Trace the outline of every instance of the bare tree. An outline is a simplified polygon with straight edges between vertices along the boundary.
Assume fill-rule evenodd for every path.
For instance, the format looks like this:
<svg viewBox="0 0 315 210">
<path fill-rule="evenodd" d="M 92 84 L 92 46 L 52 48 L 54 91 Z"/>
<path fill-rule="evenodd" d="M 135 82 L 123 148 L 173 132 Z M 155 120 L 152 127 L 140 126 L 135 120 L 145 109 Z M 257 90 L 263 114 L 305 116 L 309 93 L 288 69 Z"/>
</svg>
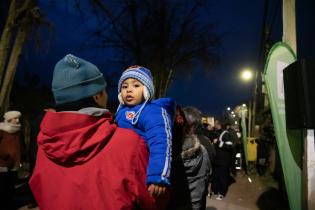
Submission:
<svg viewBox="0 0 315 210">
<path fill-rule="evenodd" d="M 92 47 L 109 48 L 120 55 L 118 61 L 125 67 L 132 64 L 144 65 L 152 70 L 156 90 L 156 96 L 160 97 L 164 96 L 176 73 L 189 73 L 196 69 L 197 66 L 207 71 L 212 69 L 214 65 L 218 62 L 219 56 L 215 53 L 220 43 L 220 38 L 215 32 L 215 25 L 208 20 L 200 16 L 200 12 L 210 1 L 194 0 L 119 0 L 110 2 L 99 0 L 90 0 L 92 8 L 92 12 L 96 15 L 98 22 L 97 28 L 92 32 L 93 36 L 85 46 Z M 76 0 L 76 5 L 80 5 L 80 0 Z"/>
<path fill-rule="evenodd" d="M 16 13 L 15 14 L 16 6 L 16 0 L 12 0 L 9 7 L 7 19 L 3 30 L 2 33 L 0 41 L 0 86 L 1 86 L 4 74 L 5 68 L 6 63 L 10 48 L 11 39 L 13 31 Z"/>
<path fill-rule="evenodd" d="M 46 22 L 43 18 L 39 11 L 38 4 L 36 0 L 24 0 L 26 1 L 11 0 L 7 17 L 5 25 L 2 31 L 0 42 L 0 85 L 1 89 L 0 94 L 0 112 L 3 112 L 8 107 L 9 99 L 17 67 L 23 48 L 28 36 L 39 26 Z"/>
</svg>

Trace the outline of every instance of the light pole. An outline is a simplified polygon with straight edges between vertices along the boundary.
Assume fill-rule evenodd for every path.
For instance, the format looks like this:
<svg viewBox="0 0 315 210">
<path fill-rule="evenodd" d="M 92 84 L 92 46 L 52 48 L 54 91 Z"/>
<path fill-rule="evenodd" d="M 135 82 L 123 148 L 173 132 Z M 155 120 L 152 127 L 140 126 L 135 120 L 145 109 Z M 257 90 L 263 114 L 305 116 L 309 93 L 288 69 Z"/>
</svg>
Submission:
<svg viewBox="0 0 315 210">
<path fill-rule="evenodd" d="M 254 123 L 255 125 L 255 121 L 256 103 L 256 87 L 257 85 L 255 80 L 254 94 L 254 98 L 253 96 L 252 102 L 250 102 L 248 109 L 248 134 L 250 138 L 252 135 L 252 129 Z M 249 82 L 254 81 L 252 80 L 257 78 L 254 78 L 254 72 L 252 69 L 248 68 L 244 68 L 240 73 L 240 77 L 242 81 L 247 82 Z M 255 73 L 256 77 L 258 76 Z"/>
<path fill-rule="evenodd" d="M 243 147 L 245 159 L 246 169 L 248 169 L 248 161 L 247 144 L 247 137 L 246 120 L 246 112 L 249 111 L 247 108 L 246 104 L 243 104 L 240 108 L 240 115 L 239 115 L 241 118 L 242 137 Z"/>
</svg>

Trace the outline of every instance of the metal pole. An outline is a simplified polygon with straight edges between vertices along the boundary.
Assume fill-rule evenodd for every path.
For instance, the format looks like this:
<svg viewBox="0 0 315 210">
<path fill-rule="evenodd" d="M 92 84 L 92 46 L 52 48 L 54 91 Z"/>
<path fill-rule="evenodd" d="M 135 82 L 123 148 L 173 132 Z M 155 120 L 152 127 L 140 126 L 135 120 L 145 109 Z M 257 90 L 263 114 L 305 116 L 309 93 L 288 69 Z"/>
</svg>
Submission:
<svg viewBox="0 0 315 210">
<path fill-rule="evenodd" d="M 251 137 L 251 127 L 252 121 L 251 123 L 252 119 L 252 101 L 249 102 L 248 113 L 248 136 L 246 137 Z"/>
</svg>

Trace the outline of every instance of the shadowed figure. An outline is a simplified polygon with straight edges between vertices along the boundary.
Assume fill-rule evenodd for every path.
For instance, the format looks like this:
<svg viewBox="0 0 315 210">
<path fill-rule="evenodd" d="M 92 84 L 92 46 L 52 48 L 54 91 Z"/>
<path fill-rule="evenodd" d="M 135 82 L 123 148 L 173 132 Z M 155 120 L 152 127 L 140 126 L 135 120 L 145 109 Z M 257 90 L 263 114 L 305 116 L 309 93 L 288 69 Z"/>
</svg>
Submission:
<svg viewBox="0 0 315 210">
<path fill-rule="evenodd" d="M 191 199 L 190 192 L 188 185 L 187 176 L 186 177 L 183 161 L 180 155 L 182 148 L 182 141 L 184 134 L 184 125 L 186 124 L 186 120 L 183 112 L 180 106 L 177 106 L 176 109 L 174 119 L 173 131 L 172 154 L 173 159 L 172 160 L 171 176 L 172 190 L 170 201 L 168 208 L 170 210 L 182 209 L 188 210 L 192 209 Z"/>
<path fill-rule="evenodd" d="M 195 133 L 196 129 L 193 119 L 197 119 L 199 115 L 195 117 L 194 112 L 190 112 L 185 109 L 182 111 L 178 106 L 177 108 L 175 118 L 173 150 L 173 159 L 172 190 L 173 188 L 170 209 L 181 209 L 206 210 L 206 202 L 207 188 L 211 171 L 211 165 L 208 153 L 206 149 L 202 144 L 197 134 Z"/>
<path fill-rule="evenodd" d="M 288 201 L 286 197 L 278 190 L 275 188 L 271 188 L 261 194 L 257 201 L 257 205 L 260 210 L 285 210 L 289 209 Z"/>
</svg>

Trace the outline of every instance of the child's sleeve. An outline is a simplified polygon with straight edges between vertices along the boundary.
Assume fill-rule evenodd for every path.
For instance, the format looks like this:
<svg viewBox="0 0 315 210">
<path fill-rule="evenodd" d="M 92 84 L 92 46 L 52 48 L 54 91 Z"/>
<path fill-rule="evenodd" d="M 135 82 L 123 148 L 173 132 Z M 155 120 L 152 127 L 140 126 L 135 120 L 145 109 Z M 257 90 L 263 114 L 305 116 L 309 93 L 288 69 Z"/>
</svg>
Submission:
<svg viewBox="0 0 315 210">
<path fill-rule="evenodd" d="M 172 136 L 171 132 L 172 126 L 172 118 L 163 107 L 154 105 L 149 108 L 144 115 L 143 125 L 145 130 L 145 135 L 149 148 L 149 161 L 147 175 L 147 184 L 160 184 L 169 186 L 170 184 L 171 153 L 171 149 L 172 143 L 171 144 Z"/>
</svg>

